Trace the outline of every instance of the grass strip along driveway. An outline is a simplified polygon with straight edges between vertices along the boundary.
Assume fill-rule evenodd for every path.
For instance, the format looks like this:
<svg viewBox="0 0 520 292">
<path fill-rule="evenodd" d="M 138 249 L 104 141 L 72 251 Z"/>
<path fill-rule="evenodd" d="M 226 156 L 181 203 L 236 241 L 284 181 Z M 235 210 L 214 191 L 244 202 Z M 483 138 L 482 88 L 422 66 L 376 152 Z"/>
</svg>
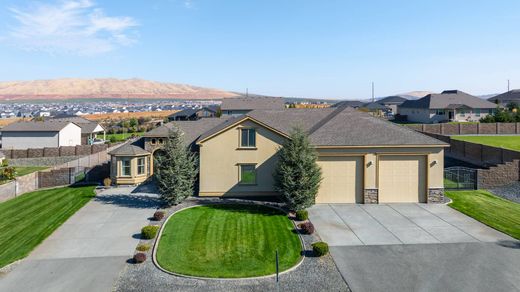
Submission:
<svg viewBox="0 0 520 292">
<path fill-rule="evenodd" d="M 280 271 L 287 270 L 296 264 L 301 256 L 301 244 L 298 235 L 293 231 L 294 227 L 285 213 L 269 207 L 250 205 L 210 205 L 191 208 L 178 212 L 171 217 L 164 228 L 157 251 L 157 261 L 161 267 L 172 272 L 186 275 L 206 277 L 233 278 L 269 275 L 275 273 L 275 253 L 278 248 Z"/>
<path fill-rule="evenodd" d="M 92 198 L 94 197 L 94 186 L 84 186 L 80 187 L 68 187 L 37 191 L 25 194 L 16 198 L 0 204 L 0 268 L 15 261 L 25 257 L 40 243 Z"/>
<path fill-rule="evenodd" d="M 507 149 L 511 150 L 520 151 L 520 136 L 500 136 L 494 135 L 496 136 L 451 136 L 451 139 L 463 141 L 480 144 Z"/>
<path fill-rule="evenodd" d="M 448 205 L 451 207 L 489 226 L 507 234 L 517 239 L 520 239 L 520 204 L 497 197 L 486 191 L 482 190 L 477 190 L 473 191 L 446 191 L 446 195 L 454 201 Z"/>
</svg>

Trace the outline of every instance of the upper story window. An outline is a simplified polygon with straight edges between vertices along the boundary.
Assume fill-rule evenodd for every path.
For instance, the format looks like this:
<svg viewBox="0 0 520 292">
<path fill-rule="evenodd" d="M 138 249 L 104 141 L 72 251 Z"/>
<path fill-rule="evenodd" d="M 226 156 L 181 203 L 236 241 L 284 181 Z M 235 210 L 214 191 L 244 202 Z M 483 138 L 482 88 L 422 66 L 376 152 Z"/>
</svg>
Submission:
<svg viewBox="0 0 520 292">
<path fill-rule="evenodd" d="M 243 147 L 256 147 L 256 130 L 253 128 L 244 128 L 240 130 L 241 132 L 241 141 L 240 146 Z"/>
<path fill-rule="evenodd" d="M 436 115 L 445 115 L 445 111 L 442 109 L 437 109 L 436 111 Z"/>
</svg>

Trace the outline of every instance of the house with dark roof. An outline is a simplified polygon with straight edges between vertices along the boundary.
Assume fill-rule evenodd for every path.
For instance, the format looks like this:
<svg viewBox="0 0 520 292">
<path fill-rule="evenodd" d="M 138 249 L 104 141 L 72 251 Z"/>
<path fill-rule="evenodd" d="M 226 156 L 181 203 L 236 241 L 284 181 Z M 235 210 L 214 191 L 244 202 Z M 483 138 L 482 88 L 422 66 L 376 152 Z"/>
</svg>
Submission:
<svg viewBox="0 0 520 292">
<path fill-rule="evenodd" d="M 389 109 L 393 114 L 397 113 L 397 107 L 403 103 L 407 101 L 407 99 L 403 97 L 399 96 L 388 96 L 375 101 L 379 104 Z"/>
<path fill-rule="evenodd" d="M 169 121 L 178 121 L 197 120 L 203 118 L 211 118 L 216 116 L 218 111 L 218 107 L 202 107 L 204 108 L 190 109 L 186 109 L 176 112 L 169 116 L 168 117 Z"/>
<path fill-rule="evenodd" d="M 429 94 L 422 98 L 417 100 L 407 100 L 398 107 L 398 114 L 406 117 L 408 121 L 422 123 L 432 123 L 456 121 L 457 122 L 463 122 L 478 121 L 487 115 L 492 114 L 497 105 L 493 103 L 475 96 L 466 93 L 459 90 L 447 90 L 439 94 Z"/>
<path fill-rule="evenodd" d="M 199 155 L 198 195 L 216 197 L 277 196 L 272 175 L 278 160 L 278 152 L 295 127 L 303 128 L 318 153 L 318 163 L 321 168 L 323 179 L 316 199 L 316 203 L 346 203 L 443 202 L 443 164 L 445 143 L 402 126 L 394 124 L 348 107 L 320 109 L 299 109 L 253 110 L 244 115 L 168 123 L 145 134 L 139 144 L 153 156 L 160 152 L 171 130 L 175 128 L 182 132 L 184 144 Z M 122 173 L 122 164 L 116 163 L 117 167 L 112 170 L 112 177 Z M 153 175 L 153 158 L 149 166 L 149 173 Z M 134 163 L 129 163 L 130 167 L 137 167 Z M 126 173 L 135 173 L 131 168 Z"/>
<path fill-rule="evenodd" d="M 498 105 L 504 106 L 504 107 L 511 103 L 515 103 L 520 106 L 520 89 L 515 89 L 495 96 L 488 99 L 488 101 Z"/>
<path fill-rule="evenodd" d="M 357 100 L 346 100 L 338 102 L 335 104 L 331 106 L 334 107 L 342 107 L 346 106 L 354 108 L 358 108 L 362 107 L 365 103 Z"/>
<path fill-rule="evenodd" d="M 2 149 L 19 149 L 40 148 L 49 147 L 72 146 L 81 145 L 81 138 L 82 128 L 78 125 L 72 122 L 66 121 L 32 121 L 28 122 L 18 122 L 10 124 L 1 129 L 2 137 Z"/>
<path fill-rule="evenodd" d="M 285 108 L 285 103 L 283 98 L 278 97 L 258 96 L 253 97 L 249 97 L 229 98 L 223 99 L 221 106 L 221 110 L 223 115 L 235 116 L 240 115 L 246 114 L 253 110 L 277 110 Z"/>
<path fill-rule="evenodd" d="M 106 129 L 98 123 L 79 116 L 65 116 L 49 119 L 46 121 L 53 122 L 71 122 L 81 127 L 81 145 L 89 145 L 93 144 L 96 140 L 106 140 Z"/>
</svg>

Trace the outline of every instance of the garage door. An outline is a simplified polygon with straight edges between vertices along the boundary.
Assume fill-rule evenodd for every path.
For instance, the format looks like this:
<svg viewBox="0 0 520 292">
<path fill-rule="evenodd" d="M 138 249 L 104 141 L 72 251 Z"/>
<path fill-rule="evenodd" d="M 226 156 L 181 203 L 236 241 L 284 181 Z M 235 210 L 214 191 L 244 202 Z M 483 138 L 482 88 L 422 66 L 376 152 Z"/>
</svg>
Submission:
<svg viewBox="0 0 520 292">
<path fill-rule="evenodd" d="M 425 191 L 426 173 L 425 156 L 385 156 L 379 156 L 379 203 L 416 202 L 425 202 Z"/>
<path fill-rule="evenodd" d="M 323 179 L 316 199 L 316 203 L 362 203 L 363 201 L 362 191 L 363 177 L 363 157 L 321 157 L 317 160 L 322 170 L 322 177 Z"/>
</svg>

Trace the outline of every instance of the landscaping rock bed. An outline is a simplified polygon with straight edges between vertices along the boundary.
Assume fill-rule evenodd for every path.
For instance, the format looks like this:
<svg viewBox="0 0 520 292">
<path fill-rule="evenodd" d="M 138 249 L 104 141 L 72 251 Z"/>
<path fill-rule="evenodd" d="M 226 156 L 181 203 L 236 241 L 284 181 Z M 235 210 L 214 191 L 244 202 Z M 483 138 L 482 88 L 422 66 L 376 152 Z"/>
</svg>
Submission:
<svg viewBox="0 0 520 292">
<path fill-rule="evenodd" d="M 172 275 L 162 271 L 156 267 L 152 260 L 153 248 L 146 252 L 147 260 L 139 264 L 130 261 L 122 272 L 116 284 L 115 291 L 213 291 L 217 290 L 238 291 L 272 291 L 278 288 L 274 276 L 265 278 L 230 280 L 222 279 L 197 279 Z M 279 291 L 350 291 L 338 270 L 331 256 L 313 257 L 311 244 L 321 240 L 315 233 L 311 235 L 301 235 L 305 248 L 303 263 L 295 269 L 279 276 Z M 237 199 L 203 198 L 190 198 L 181 204 L 164 210 L 167 215 L 160 221 L 150 221 L 150 224 L 162 225 L 169 215 L 179 210 L 190 206 L 212 204 L 245 203 L 260 204 L 279 208 L 283 206 L 281 203 L 259 202 Z M 150 240 L 141 240 L 141 244 L 147 244 L 154 245 L 157 238 Z"/>
<path fill-rule="evenodd" d="M 520 182 L 517 182 L 506 186 L 489 189 L 489 191 L 495 195 L 508 200 L 518 203 L 520 203 Z"/>
</svg>

